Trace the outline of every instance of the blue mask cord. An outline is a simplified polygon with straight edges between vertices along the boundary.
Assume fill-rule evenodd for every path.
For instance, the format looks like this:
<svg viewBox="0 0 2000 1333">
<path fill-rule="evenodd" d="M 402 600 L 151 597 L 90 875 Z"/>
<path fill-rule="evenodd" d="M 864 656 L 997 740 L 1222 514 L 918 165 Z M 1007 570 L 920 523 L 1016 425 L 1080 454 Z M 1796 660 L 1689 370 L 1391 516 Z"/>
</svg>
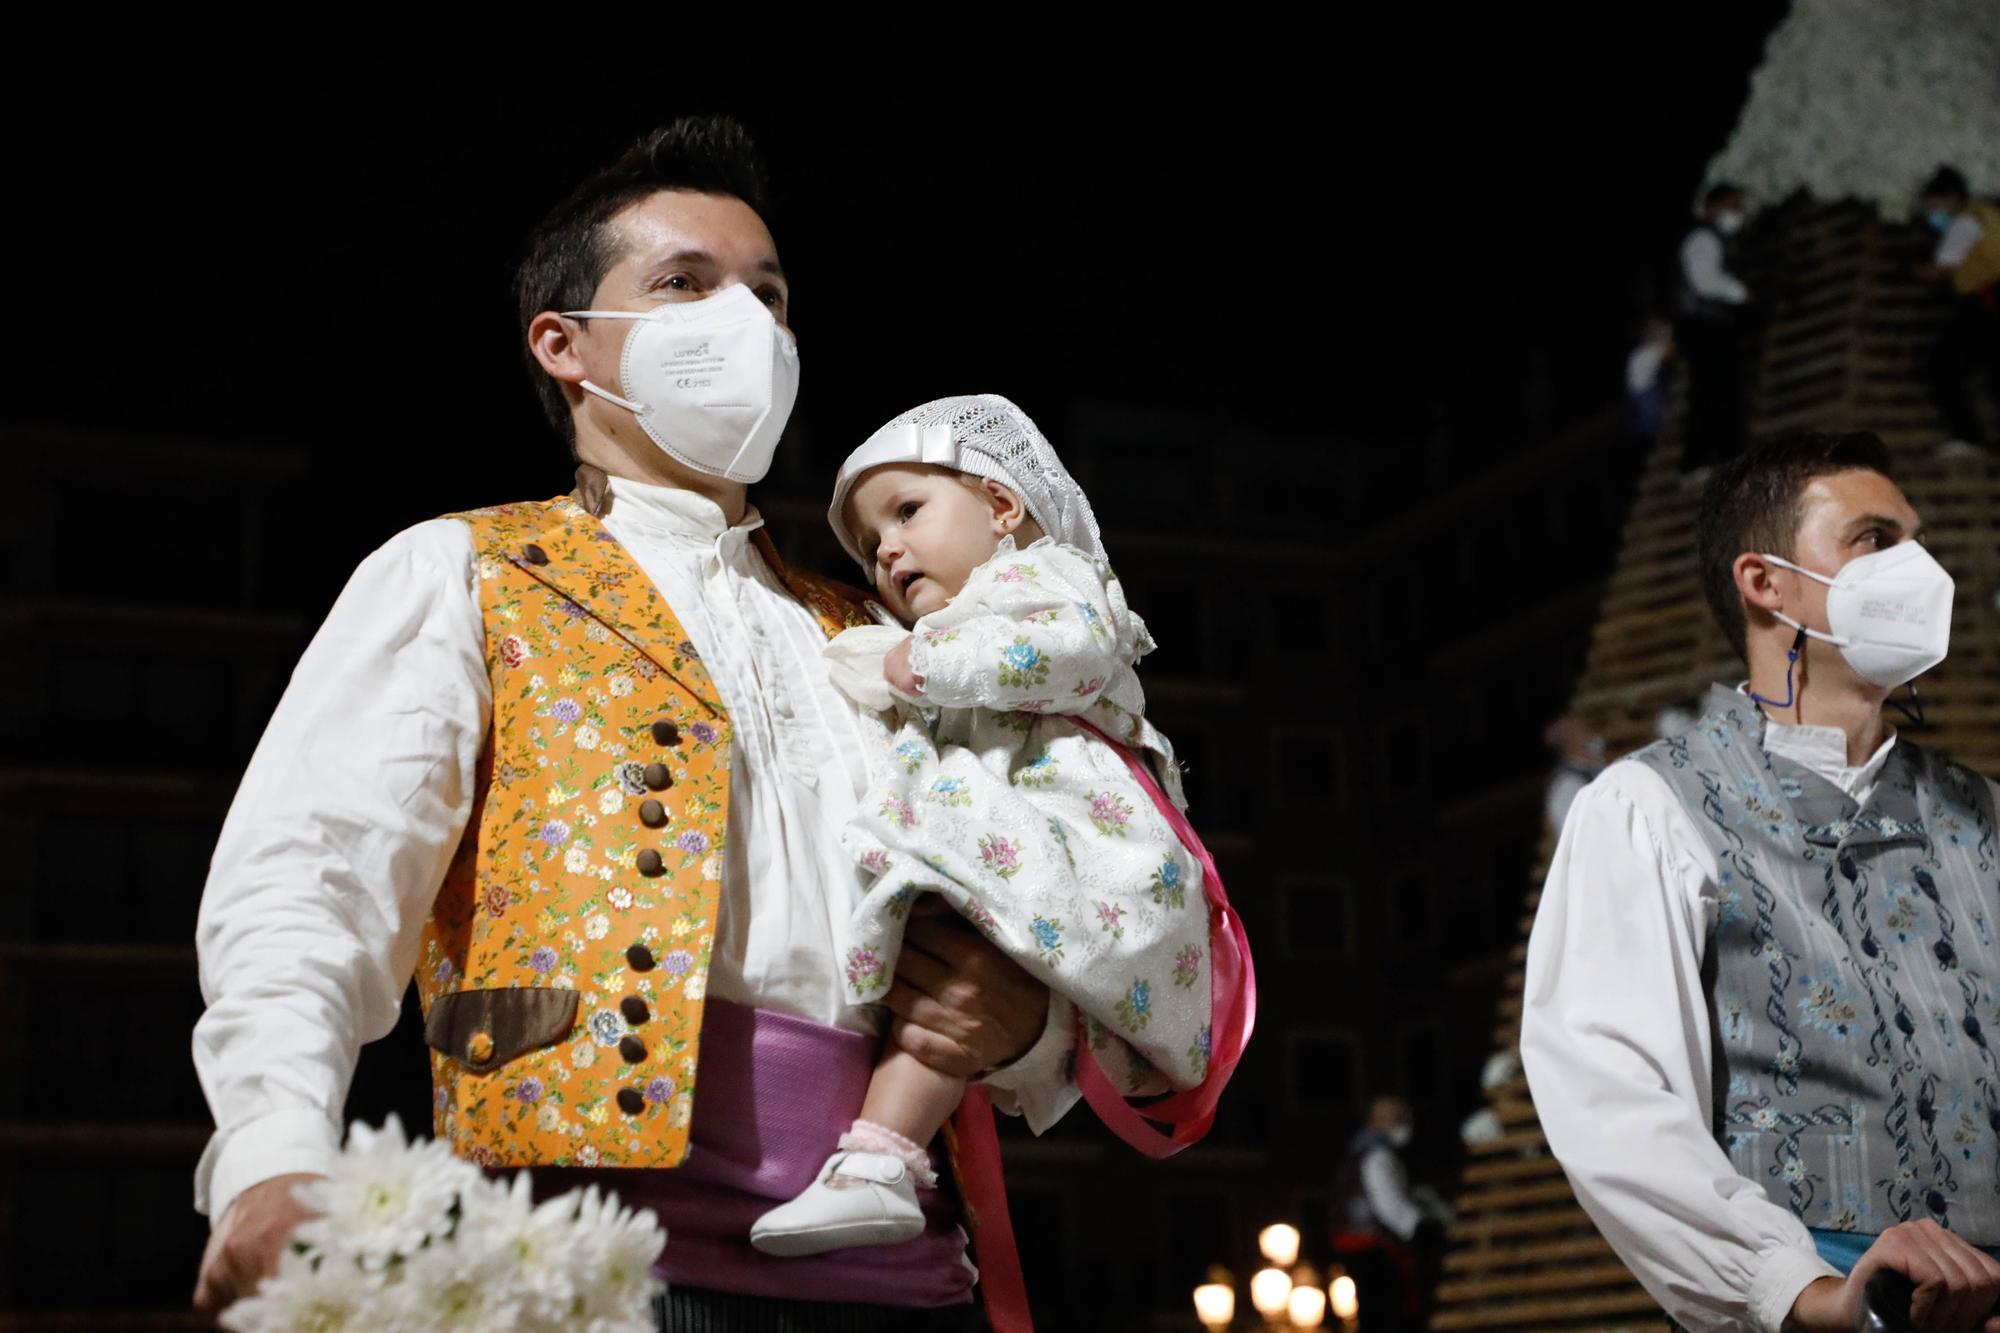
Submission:
<svg viewBox="0 0 2000 1333">
<path fill-rule="evenodd" d="M 1749 696 L 1755 701 L 1779 709 L 1785 709 L 1793 706 L 1795 694 L 1794 687 L 1794 669 L 1807 637 L 1805 630 L 1801 628 L 1797 633 L 1793 644 L 1787 655 L 1787 696 L 1783 702 L 1770 700 L 1752 691 Z"/>
</svg>

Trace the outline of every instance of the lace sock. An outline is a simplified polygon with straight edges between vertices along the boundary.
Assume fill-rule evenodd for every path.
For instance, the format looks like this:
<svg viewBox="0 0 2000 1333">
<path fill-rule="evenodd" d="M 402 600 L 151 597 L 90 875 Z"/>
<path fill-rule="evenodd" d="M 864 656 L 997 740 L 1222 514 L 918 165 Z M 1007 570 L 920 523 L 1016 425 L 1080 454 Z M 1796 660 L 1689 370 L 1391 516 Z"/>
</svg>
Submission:
<svg viewBox="0 0 2000 1333">
<path fill-rule="evenodd" d="M 849 1132 L 841 1136 L 837 1145 L 842 1150 L 869 1152 L 893 1157 L 903 1162 L 917 1185 L 924 1188 L 936 1188 L 938 1180 L 926 1149 L 888 1127 L 857 1118 Z"/>
</svg>

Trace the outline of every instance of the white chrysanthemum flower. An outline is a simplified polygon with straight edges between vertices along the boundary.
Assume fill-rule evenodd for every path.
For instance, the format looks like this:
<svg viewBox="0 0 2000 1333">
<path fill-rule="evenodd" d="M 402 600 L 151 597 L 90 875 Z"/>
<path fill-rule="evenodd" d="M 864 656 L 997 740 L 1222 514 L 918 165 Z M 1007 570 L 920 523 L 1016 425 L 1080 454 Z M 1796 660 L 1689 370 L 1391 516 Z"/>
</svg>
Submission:
<svg viewBox="0 0 2000 1333">
<path fill-rule="evenodd" d="M 407 1141 L 393 1117 L 380 1131 L 356 1124 L 328 1179 L 300 1189 L 300 1199 L 324 1213 L 299 1229 L 307 1248 L 286 1250 L 277 1276 L 228 1311 L 223 1324 L 238 1333 L 376 1333 L 385 1330 L 444 1333 L 492 1329 L 536 1333 L 650 1333 L 652 1300 L 662 1287 L 649 1271 L 666 1239 L 653 1214 L 629 1210 L 593 1187 L 535 1205 L 529 1173 L 518 1172 L 508 1181 L 494 1180 L 430 1140 Z"/>
<path fill-rule="evenodd" d="M 651 1327 L 651 1301 L 664 1287 L 651 1271 L 668 1238 L 651 1210 L 635 1211 L 620 1204 L 615 1195 L 603 1195 L 592 1185 L 577 1199 L 576 1222 L 584 1312 L 590 1329 L 608 1333 L 627 1328 L 642 1332 Z"/>
<path fill-rule="evenodd" d="M 231 1305 L 218 1322 L 233 1333 L 343 1333 L 347 1330 L 373 1330 L 381 1326 L 374 1307 L 379 1282 L 368 1280 L 338 1258 L 325 1258 L 288 1247 L 281 1255 L 277 1274 L 261 1282 L 256 1293 Z"/>
<path fill-rule="evenodd" d="M 389 1290 L 393 1299 L 386 1313 L 385 1327 L 417 1333 L 452 1333 L 517 1328 L 522 1324 L 523 1303 L 513 1281 L 512 1254 L 499 1230 L 463 1222 L 450 1242 L 427 1247 L 403 1266 L 402 1281 Z"/>
<path fill-rule="evenodd" d="M 507 1282 L 521 1303 L 513 1328 L 571 1327 L 579 1298 L 573 1260 L 573 1202 L 563 1198 L 534 1206 L 528 1172 L 517 1172 L 509 1186 L 495 1186 L 467 1204 L 459 1234 L 474 1238 L 503 1265 Z"/>
<path fill-rule="evenodd" d="M 446 1146 L 433 1140 L 407 1141 L 397 1118 L 392 1115 L 379 1132 L 359 1122 L 351 1128 L 347 1148 L 335 1159 L 327 1178 L 300 1186 L 298 1199 L 323 1215 L 300 1225 L 296 1234 L 301 1242 L 352 1258 L 363 1270 L 380 1270 L 399 1257 L 406 1257 L 451 1230 L 454 1207 L 462 1190 L 480 1178 L 476 1168 L 453 1157 Z"/>
</svg>

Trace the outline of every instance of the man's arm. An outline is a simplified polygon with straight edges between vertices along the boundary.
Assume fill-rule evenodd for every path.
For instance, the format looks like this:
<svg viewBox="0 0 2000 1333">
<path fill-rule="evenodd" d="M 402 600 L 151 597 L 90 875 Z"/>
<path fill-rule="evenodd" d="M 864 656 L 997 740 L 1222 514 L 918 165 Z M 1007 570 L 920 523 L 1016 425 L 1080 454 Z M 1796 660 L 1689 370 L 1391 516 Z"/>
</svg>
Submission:
<svg viewBox="0 0 2000 1333">
<path fill-rule="evenodd" d="M 884 1000 L 893 1015 L 889 1037 L 900 1047 L 936 1070 L 984 1082 L 995 1091 L 995 1106 L 1023 1114 L 1038 1135 L 1062 1117 L 1078 1098 L 1068 1059 L 1073 1042 L 1073 1010 L 951 910 L 933 902 L 915 907 L 906 932 L 895 981 Z"/>
<path fill-rule="evenodd" d="M 1789 1210 L 1771 1203 L 1757 1184 L 1739 1175 L 1712 1135 L 1709 1024 L 1700 972 L 1706 929 L 1703 901 L 1709 879 L 1698 835 L 1661 777 L 1637 763 L 1620 763 L 1584 791 L 1573 805 L 1546 882 L 1530 941 L 1524 998 L 1521 1052 L 1544 1132 L 1585 1210 L 1633 1273 L 1677 1321 L 1690 1329 L 1757 1328 L 1776 1333 L 1808 1284 L 1835 1271 L 1818 1256 L 1807 1230 Z"/>
<path fill-rule="evenodd" d="M 304 654 L 247 770 L 218 842 L 195 928 L 206 1009 L 194 1030 L 193 1058 L 217 1127 L 196 1171 L 196 1207 L 218 1223 L 244 1189 L 274 1177 L 322 1171 L 339 1146 L 343 1106 L 359 1047 L 392 1029 L 416 958 L 423 922 L 468 818 L 490 699 L 469 534 L 461 524 L 439 521 L 400 534 L 362 563 Z M 272 1210 L 290 1209 L 289 1188 L 260 1191 Z"/>
<path fill-rule="evenodd" d="M 1424 1218 L 1423 1211 L 1410 1195 L 1406 1176 L 1393 1151 L 1378 1145 L 1364 1156 L 1360 1165 L 1361 1182 L 1368 1205 L 1379 1221 L 1398 1238 L 1407 1241 L 1413 1237 Z"/>
<path fill-rule="evenodd" d="M 1719 238 L 1705 230 L 1699 230 L 1690 234 L 1683 244 L 1681 256 L 1684 274 L 1692 289 L 1703 298 L 1730 305 L 1741 305 L 1748 301 L 1749 289 L 1725 269 L 1723 248 Z"/>
</svg>

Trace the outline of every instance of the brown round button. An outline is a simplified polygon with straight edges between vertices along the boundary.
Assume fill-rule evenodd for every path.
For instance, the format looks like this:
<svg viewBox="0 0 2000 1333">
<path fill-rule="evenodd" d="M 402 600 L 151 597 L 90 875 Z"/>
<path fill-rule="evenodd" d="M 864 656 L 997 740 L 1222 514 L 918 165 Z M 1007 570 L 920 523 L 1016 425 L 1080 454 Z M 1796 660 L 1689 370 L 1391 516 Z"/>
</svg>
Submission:
<svg viewBox="0 0 2000 1333">
<path fill-rule="evenodd" d="M 644 1061 L 647 1053 L 645 1043 L 635 1036 L 627 1035 L 620 1040 L 618 1050 L 628 1064 L 636 1064 Z"/>
<path fill-rule="evenodd" d="M 637 1115 L 644 1110 L 645 1102 L 643 1095 L 639 1090 L 632 1088 L 625 1088 L 618 1091 L 616 1098 L 619 1108 L 628 1115 Z"/>
<path fill-rule="evenodd" d="M 634 1026 L 642 1025 L 650 1020 L 650 1011 L 645 1001 L 640 996 L 627 996 L 620 1003 L 621 1012 L 628 1022 Z"/>
<path fill-rule="evenodd" d="M 663 858 L 658 850 L 648 848 L 639 852 L 636 859 L 636 865 L 641 874 L 648 877 L 656 877 L 662 875 L 666 869 Z"/>
<path fill-rule="evenodd" d="M 626 951 L 627 962 L 636 970 L 642 972 L 653 970 L 655 964 L 655 960 L 651 951 L 643 944 L 635 944 Z"/>
<path fill-rule="evenodd" d="M 648 828 L 661 828 L 667 823 L 667 815 L 661 802 L 656 799 L 646 799 L 639 808 L 639 820 Z"/>
<path fill-rule="evenodd" d="M 662 719 L 651 724 L 652 735 L 659 745 L 669 747 L 679 744 L 680 732 L 676 724 L 669 720 Z"/>
<path fill-rule="evenodd" d="M 667 789 L 672 785 L 672 776 L 666 765 L 657 762 L 646 765 L 643 776 L 646 785 L 650 790 L 659 791 Z"/>
<path fill-rule="evenodd" d="M 523 550 L 523 555 L 531 563 L 537 565 L 545 565 L 550 562 L 547 554 L 538 544 L 528 543 Z"/>
</svg>

